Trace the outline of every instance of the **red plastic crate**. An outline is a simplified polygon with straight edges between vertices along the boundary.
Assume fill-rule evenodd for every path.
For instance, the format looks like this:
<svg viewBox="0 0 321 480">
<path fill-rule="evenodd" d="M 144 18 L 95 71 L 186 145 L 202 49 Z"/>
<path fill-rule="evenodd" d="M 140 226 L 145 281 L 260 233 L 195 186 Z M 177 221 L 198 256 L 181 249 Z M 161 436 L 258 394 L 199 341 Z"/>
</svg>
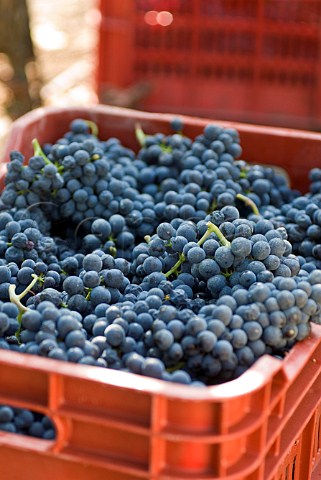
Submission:
<svg viewBox="0 0 321 480">
<path fill-rule="evenodd" d="M 138 108 L 149 111 L 178 112 L 187 114 L 246 122 L 316 130 L 321 129 L 321 4 L 319 0 L 109 0 L 99 0 L 101 16 L 96 77 L 97 92 L 101 103 L 109 103 L 105 100 L 110 88 L 125 88 L 144 82 L 150 83 L 151 91 L 139 103 Z"/>
<path fill-rule="evenodd" d="M 320 453 L 321 449 L 321 325 L 313 325 L 310 337 L 297 344 L 282 361 L 266 354 L 238 379 L 216 386 L 202 388 L 169 383 L 124 372 L 67 363 L 30 355 L 0 350 L 0 404 L 8 404 L 41 412 L 51 417 L 57 429 L 57 440 L 46 441 L 0 431 L 0 452 L 1 480 L 54 480 L 58 478 L 84 480 L 315 480 L 321 475 Z M 137 121 L 147 133 L 168 132 L 171 115 L 147 113 L 103 106 L 84 108 L 46 108 L 31 112 L 14 123 L 5 150 L 4 163 L 11 149 L 19 149 L 26 155 L 31 154 L 31 140 L 36 137 L 41 143 L 54 141 L 67 131 L 71 119 L 82 117 L 97 122 L 101 139 L 116 135 L 126 145 L 138 150 L 134 130 Z M 269 163 L 282 164 L 282 154 L 299 149 L 301 162 L 291 164 L 290 175 L 300 165 L 303 173 L 321 157 L 321 135 L 290 130 L 229 123 L 239 130 L 246 157 L 252 152 L 251 162 L 270 159 Z M 186 126 L 185 133 L 192 136 L 199 134 L 208 121 L 189 117 L 182 117 Z"/>
</svg>

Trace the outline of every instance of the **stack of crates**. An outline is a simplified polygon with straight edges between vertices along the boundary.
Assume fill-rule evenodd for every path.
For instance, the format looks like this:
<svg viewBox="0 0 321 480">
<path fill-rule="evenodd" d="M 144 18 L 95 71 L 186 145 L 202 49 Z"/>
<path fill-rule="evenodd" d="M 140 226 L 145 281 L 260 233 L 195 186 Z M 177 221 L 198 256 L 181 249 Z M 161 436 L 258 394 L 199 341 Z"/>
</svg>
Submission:
<svg viewBox="0 0 321 480">
<path fill-rule="evenodd" d="M 100 0 L 101 21 L 99 31 L 99 43 L 96 76 L 97 91 L 100 101 L 104 103 L 110 89 L 127 89 L 134 85 L 148 84 L 149 88 L 138 105 L 141 110 L 160 112 L 171 112 L 253 123 L 317 130 L 321 129 L 321 1 L 315 0 Z"/>
</svg>

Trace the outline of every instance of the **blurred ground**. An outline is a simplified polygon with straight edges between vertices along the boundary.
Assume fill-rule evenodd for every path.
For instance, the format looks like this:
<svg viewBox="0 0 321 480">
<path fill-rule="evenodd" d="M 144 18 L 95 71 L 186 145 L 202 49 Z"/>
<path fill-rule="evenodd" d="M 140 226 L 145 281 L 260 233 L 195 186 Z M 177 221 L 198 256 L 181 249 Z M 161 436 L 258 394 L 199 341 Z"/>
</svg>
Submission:
<svg viewBox="0 0 321 480">
<path fill-rule="evenodd" d="M 42 105 L 83 105 L 97 102 L 94 87 L 94 79 L 97 37 L 97 27 L 99 19 L 96 0 L 27 0 L 30 20 L 30 30 L 36 59 L 34 64 L 27 69 L 31 87 L 36 80 Z M 13 93 L 10 89 L 10 82 L 13 76 L 13 70 L 9 59 L 4 53 L 0 52 L 0 152 L 14 117 Z"/>
</svg>

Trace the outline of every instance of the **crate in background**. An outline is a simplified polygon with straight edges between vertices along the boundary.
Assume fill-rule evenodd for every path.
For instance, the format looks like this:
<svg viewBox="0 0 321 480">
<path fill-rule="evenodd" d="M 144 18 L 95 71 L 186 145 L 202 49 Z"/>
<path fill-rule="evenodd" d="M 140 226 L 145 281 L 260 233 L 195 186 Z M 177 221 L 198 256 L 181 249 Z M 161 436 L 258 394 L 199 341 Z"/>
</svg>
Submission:
<svg viewBox="0 0 321 480">
<path fill-rule="evenodd" d="M 108 103 L 110 89 L 127 89 L 134 85 L 149 84 L 150 88 L 137 106 L 143 110 L 159 112 L 173 112 L 253 123 L 317 130 L 321 129 L 321 2 L 317 0 L 124 0 L 100 0 L 101 19 L 98 38 L 96 78 L 97 93 L 102 103 Z"/>
</svg>

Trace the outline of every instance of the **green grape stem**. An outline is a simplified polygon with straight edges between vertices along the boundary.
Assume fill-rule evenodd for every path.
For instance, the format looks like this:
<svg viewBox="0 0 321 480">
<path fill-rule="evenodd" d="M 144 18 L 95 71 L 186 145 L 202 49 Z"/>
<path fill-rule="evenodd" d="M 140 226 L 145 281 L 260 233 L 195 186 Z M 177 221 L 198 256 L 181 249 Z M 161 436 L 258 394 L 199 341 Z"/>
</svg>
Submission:
<svg viewBox="0 0 321 480">
<path fill-rule="evenodd" d="M 246 196 L 242 194 L 238 193 L 236 196 L 236 198 L 242 201 L 249 207 L 250 207 L 255 215 L 260 215 L 260 213 L 256 205 L 253 200 Z"/>
<path fill-rule="evenodd" d="M 146 139 L 146 135 L 141 127 L 139 123 L 136 123 L 135 128 L 135 132 L 136 138 L 141 147 L 144 147 L 145 145 Z"/>
<path fill-rule="evenodd" d="M 20 341 L 19 340 L 22 328 L 22 315 L 24 312 L 19 311 L 19 312 L 17 316 L 17 320 L 19 324 L 19 327 L 15 333 L 15 335 L 19 342 L 20 344 Z"/>
<path fill-rule="evenodd" d="M 197 243 L 200 247 L 209 237 L 214 232 L 219 239 L 220 243 L 224 246 L 230 247 L 230 243 L 224 236 L 217 226 L 212 223 L 213 222 L 208 222 L 207 225 L 207 230 Z M 176 273 L 181 264 L 186 260 L 185 256 L 182 252 L 179 256 L 179 259 L 174 265 L 165 275 L 166 278 L 170 277 L 172 274 Z"/>
<path fill-rule="evenodd" d="M 167 278 L 176 272 L 180 266 L 186 259 L 185 255 L 182 252 L 179 256 L 179 259 L 175 264 L 165 275 L 166 279 Z"/>
<path fill-rule="evenodd" d="M 89 127 L 93 136 L 98 137 L 99 130 L 97 124 L 94 122 L 89 120 L 85 120 L 85 122 Z"/>
<path fill-rule="evenodd" d="M 159 146 L 161 146 L 161 150 L 165 153 L 171 153 L 172 151 L 172 147 L 163 143 Z"/>
<path fill-rule="evenodd" d="M 25 312 L 30 310 L 30 309 L 22 304 L 20 300 L 24 298 L 26 294 L 30 291 L 37 282 L 39 278 L 36 274 L 32 274 L 33 279 L 29 285 L 25 288 L 25 290 L 18 295 L 15 293 L 16 287 L 16 285 L 12 284 L 9 287 L 9 296 L 10 302 L 14 304 L 18 307 L 19 311 L 21 314 Z"/>
<path fill-rule="evenodd" d="M 217 208 L 217 202 L 215 198 L 214 198 L 211 204 L 207 213 L 209 214 L 216 210 Z"/>
<path fill-rule="evenodd" d="M 41 156 L 44 160 L 46 164 L 52 164 L 52 163 L 45 154 L 42 149 L 37 138 L 36 140 L 36 138 L 32 140 L 32 145 L 34 149 L 34 155 L 37 156 Z"/>
<path fill-rule="evenodd" d="M 166 371 L 170 373 L 172 373 L 183 368 L 184 367 L 186 362 L 182 361 L 179 362 L 173 366 L 169 367 L 166 368 Z"/>
<path fill-rule="evenodd" d="M 215 233 L 215 234 L 218 238 L 221 244 L 224 246 L 230 247 L 231 244 L 230 243 L 224 236 L 220 230 L 216 225 L 211 222 L 207 222 L 207 225 L 208 229 L 203 236 L 200 241 L 202 240 L 204 241 L 209 237 L 211 233 Z M 206 236 L 205 240 L 202 239 Z"/>
</svg>

